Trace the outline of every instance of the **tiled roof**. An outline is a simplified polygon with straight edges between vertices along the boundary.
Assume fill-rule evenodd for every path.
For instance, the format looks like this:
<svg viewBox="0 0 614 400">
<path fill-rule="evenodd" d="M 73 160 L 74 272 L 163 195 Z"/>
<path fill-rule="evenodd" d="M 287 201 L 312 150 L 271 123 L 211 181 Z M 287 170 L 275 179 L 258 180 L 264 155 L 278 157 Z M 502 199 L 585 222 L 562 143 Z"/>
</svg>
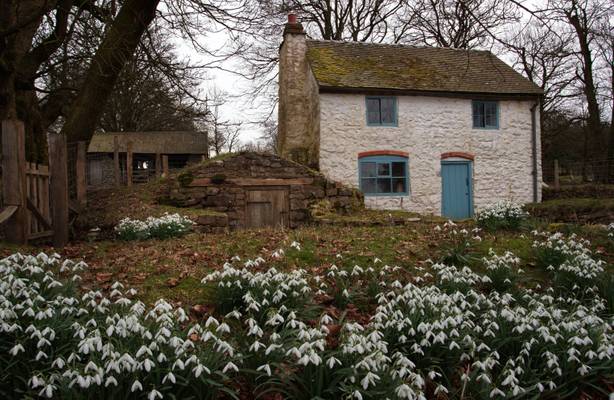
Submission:
<svg viewBox="0 0 614 400">
<path fill-rule="evenodd" d="M 207 154 L 207 138 L 205 133 L 190 131 L 155 131 L 153 132 L 113 132 L 95 133 L 90 142 L 88 148 L 88 153 L 110 153 L 114 152 L 114 136 L 118 137 L 119 152 L 123 152 L 127 151 L 127 143 L 131 141 L 133 144 L 133 153 L 170 154 Z"/>
<path fill-rule="evenodd" d="M 518 73 L 511 67 L 488 51 L 465 50 L 429 47 L 416 47 L 401 45 L 372 44 L 359 42 L 322 41 L 308 40 L 308 60 L 320 88 L 337 89 L 380 89 L 423 92 L 421 91 L 523 95 L 537 95 L 542 93 L 541 89 Z"/>
</svg>

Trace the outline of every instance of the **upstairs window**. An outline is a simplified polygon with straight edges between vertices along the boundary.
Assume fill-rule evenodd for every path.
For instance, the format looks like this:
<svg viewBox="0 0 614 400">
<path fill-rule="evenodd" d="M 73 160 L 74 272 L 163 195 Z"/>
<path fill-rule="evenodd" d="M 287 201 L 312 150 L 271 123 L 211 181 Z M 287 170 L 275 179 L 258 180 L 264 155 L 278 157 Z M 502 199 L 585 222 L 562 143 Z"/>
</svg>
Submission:
<svg viewBox="0 0 614 400">
<path fill-rule="evenodd" d="M 359 158 L 359 171 L 360 189 L 366 195 L 408 195 L 409 190 L 408 173 L 408 158 L 400 156 L 371 156 Z"/>
<path fill-rule="evenodd" d="M 367 125 L 372 126 L 397 126 L 397 113 L 396 98 L 389 96 L 366 96 L 367 120 Z"/>
<path fill-rule="evenodd" d="M 478 100 L 472 102 L 473 128 L 482 129 L 499 129 L 499 112 L 498 102 L 494 101 L 476 101 Z"/>
</svg>

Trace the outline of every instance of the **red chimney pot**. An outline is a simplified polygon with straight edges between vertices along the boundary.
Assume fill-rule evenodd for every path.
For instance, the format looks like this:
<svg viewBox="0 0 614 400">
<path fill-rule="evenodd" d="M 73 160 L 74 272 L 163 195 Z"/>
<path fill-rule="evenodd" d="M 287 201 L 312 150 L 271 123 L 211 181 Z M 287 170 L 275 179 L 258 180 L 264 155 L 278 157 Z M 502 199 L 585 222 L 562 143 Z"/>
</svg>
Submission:
<svg viewBox="0 0 614 400">
<path fill-rule="evenodd" d="M 297 15 L 293 13 L 289 13 L 291 14 L 288 14 L 288 23 L 291 24 L 296 24 L 297 22 Z"/>
</svg>

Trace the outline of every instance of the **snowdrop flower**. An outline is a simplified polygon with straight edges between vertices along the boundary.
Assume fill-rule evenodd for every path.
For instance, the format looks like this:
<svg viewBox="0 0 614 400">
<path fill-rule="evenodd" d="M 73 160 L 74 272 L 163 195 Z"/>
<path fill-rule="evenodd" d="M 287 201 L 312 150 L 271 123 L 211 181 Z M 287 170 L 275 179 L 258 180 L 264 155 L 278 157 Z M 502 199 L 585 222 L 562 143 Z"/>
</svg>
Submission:
<svg viewBox="0 0 614 400">
<path fill-rule="evenodd" d="M 142 391 L 143 389 L 142 384 L 137 380 L 135 380 L 131 387 L 131 392 L 134 392 L 138 390 L 138 391 Z"/>
<path fill-rule="evenodd" d="M 149 400 L 163 399 L 163 395 L 158 391 L 154 389 L 150 392 L 149 393 L 147 397 L 148 399 Z"/>
<path fill-rule="evenodd" d="M 271 369 L 269 365 L 270 364 L 265 364 L 257 368 L 257 371 L 265 371 L 268 377 L 269 375 L 269 378 L 272 374 Z"/>
</svg>

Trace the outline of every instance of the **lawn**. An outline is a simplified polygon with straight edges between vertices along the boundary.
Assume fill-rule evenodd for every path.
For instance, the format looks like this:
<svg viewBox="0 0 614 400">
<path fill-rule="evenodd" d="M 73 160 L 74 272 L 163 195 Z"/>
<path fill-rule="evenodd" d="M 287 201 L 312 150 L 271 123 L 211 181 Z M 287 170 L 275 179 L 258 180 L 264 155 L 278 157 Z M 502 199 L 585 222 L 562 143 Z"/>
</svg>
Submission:
<svg viewBox="0 0 614 400">
<path fill-rule="evenodd" d="M 45 297 L 45 311 L 60 299 L 81 297 L 81 306 L 65 311 L 72 323 L 30 317 L 38 344 L 6 329 L 0 335 L 0 357 L 5 362 L 0 394 L 18 386 L 24 393 L 76 398 L 105 398 L 109 397 L 245 399 L 354 398 L 533 398 L 605 398 L 614 389 L 613 302 L 614 242 L 603 225 L 549 224 L 528 218 L 518 229 L 477 230 L 474 220 L 452 225 L 439 218 L 371 211 L 361 214 L 326 219 L 325 224 L 292 230 L 239 230 L 226 233 L 193 233 L 163 240 L 121 241 L 105 234 L 98 240 L 74 242 L 63 250 L 60 257 L 88 264 L 77 286 L 65 283 L 62 289 L 45 287 L 51 282 L 68 282 L 74 263 L 60 273 L 57 262 L 45 258 L 13 260 L 3 270 L 5 281 L 42 282 L 29 290 Z M 33 358 L 43 338 L 49 341 L 47 323 L 68 344 Z M 4 246 L 0 255 L 53 253 L 53 248 Z M 131 310 L 104 301 L 124 297 Z M 33 265 L 56 272 L 47 279 Z M 59 334 L 59 328 L 74 332 L 74 336 Z M 5 302 L 2 314 L 11 319 Z M 16 342 L 29 350 L 19 353 Z M 119 336 L 118 328 L 132 326 Z M 127 354 L 134 361 L 118 361 Z"/>
</svg>

